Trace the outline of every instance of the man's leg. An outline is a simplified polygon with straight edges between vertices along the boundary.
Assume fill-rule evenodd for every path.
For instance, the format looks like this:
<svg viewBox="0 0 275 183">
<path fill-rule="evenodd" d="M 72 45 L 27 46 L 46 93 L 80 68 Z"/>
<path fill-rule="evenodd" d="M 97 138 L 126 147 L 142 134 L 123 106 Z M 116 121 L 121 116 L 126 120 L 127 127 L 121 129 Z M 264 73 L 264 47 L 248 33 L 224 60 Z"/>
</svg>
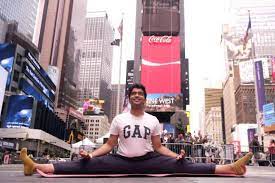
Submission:
<svg viewBox="0 0 275 183">
<path fill-rule="evenodd" d="M 126 158 L 124 158 L 118 155 L 107 155 L 93 158 L 89 159 L 81 159 L 76 161 L 66 162 L 61 162 L 53 164 L 37 164 L 32 161 L 27 155 L 27 149 L 23 148 L 21 151 L 20 157 L 24 164 L 24 175 L 32 175 L 36 169 L 38 169 L 45 173 L 64 174 L 128 174 L 135 173 L 135 167 L 136 167 L 135 163 Z"/>
<path fill-rule="evenodd" d="M 135 162 L 136 168 L 136 173 L 154 174 L 177 173 L 203 174 L 230 174 L 241 175 L 245 174 L 246 170 L 245 166 L 251 158 L 253 153 L 249 153 L 245 156 L 240 159 L 236 162 L 231 164 L 225 165 L 216 165 L 213 163 L 194 163 L 184 159 L 178 161 L 174 158 L 169 157 L 161 155 L 157 153 L 150 153 L 146 159 L 144 160 L 139 161 Z"/>
<path fill-rule="evenodd" d="M 227 174 L 244 175 L 246 172 L 246 166 L 248 162 L 249 162 L 253 155 L 253 153 L 249 152 L 251 153 L 247 153 L 244 157 L 241 158 L 237 161 L 231 164 L 225 165 L 217 165 L 215 169 L 215 174 Z"/>
</svg>

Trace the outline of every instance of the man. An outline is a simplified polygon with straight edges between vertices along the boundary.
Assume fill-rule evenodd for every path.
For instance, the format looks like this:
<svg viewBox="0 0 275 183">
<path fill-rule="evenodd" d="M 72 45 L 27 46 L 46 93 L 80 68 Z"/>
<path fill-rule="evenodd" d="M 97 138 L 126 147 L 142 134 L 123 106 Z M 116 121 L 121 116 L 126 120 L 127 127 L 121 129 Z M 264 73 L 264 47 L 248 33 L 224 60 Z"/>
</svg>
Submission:
<svg viewBox="0 0 275 183">
<path fill-rule="evenodd" d="M 160 128 L 158 119 L 144 111 L 147 93 L 144 86 L 140 84 L 134 84 L 129 90 L 129 101 L 131 105 L 131 108 L 130 112 L 121 114 L 115 117 L 110 128 L 110 136 L 107 142 L 99 148 L 91 153 L 87 153 L 86 151 L 80 151 L 80 154 L 83 158 L 79 160 L 70 162 L 65 162 L 54 164 L 36 164 L 28 157 L 26 148 L 22 148 L 20 156 L 24 163 L 24 171 L 25 175 L 32 175 L 35 170 L 38 169 L 46 173 L 63 174 L 146 174 L 179 173 L 210 174 L 232 174 L 243 175 L 246 171 L 245 166 L 253 154 L 247 154 L 246 156 L 234 163 L 229 165 L 216 165 L 214 164 L 192 163 L 185 159 L 183 150 L 179 155 L 162 146 L 160 139 Z M 108 154 L 118 143 L 118 149 L 117 154 Z"/>
</svg>

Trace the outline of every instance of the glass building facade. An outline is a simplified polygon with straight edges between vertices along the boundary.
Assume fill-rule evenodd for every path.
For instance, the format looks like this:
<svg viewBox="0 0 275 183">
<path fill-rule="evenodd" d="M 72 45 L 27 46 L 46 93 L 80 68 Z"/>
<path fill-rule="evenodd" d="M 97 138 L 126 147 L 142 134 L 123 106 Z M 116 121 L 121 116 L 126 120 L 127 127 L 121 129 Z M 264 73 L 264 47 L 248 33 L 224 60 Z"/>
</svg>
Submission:
<svg viewBox="0 0 275 183">
<path fill-rule="evenodd" d="M 39 0 L 0 0 L 0 14 L 1 18 L 7 21 L 11 21 L 14 20 L 19 23 L 18 24 L 18 31 L 20 32 L 30 39 L 34 38 L 33 37 L 36 20 L 38 7 Z"/>
</svg>

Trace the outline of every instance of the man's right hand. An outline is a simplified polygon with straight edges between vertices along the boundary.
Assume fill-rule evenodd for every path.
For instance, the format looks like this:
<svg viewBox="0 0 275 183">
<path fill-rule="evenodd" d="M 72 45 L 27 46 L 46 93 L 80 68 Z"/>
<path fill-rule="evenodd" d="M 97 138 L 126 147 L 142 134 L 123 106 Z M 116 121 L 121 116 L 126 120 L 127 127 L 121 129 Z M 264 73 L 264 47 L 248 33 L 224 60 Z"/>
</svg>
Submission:
<svg viewBox="0 0 275 183">
<path fill-rule="evenodd" d="M 92 158 L 92 154 L 87 152 L 88 151 L 83 150 L 80 150 L 79 153 L 80 156 L 85 159 L 91 159 Z"/>
</svg>

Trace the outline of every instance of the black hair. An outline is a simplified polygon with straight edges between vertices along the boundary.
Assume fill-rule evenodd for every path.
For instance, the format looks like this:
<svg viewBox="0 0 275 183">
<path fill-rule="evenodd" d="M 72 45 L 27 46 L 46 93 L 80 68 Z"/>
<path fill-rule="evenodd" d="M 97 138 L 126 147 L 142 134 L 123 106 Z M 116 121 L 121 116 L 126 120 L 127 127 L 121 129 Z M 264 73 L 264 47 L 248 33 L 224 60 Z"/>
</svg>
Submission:
<svg viewBox="0 0 275 183">
<path fill-rule="evenodd" d="M 144 96 L 146 100 L 147 94 L 147 93 L 144 85 L 143 85 L 139 83 L 135 83 L 129 88 L 128 93 L 128 97 L 130 98 L 132 91 L 134 88 L 141 89 L 143 90 Z"/>
</svg>

